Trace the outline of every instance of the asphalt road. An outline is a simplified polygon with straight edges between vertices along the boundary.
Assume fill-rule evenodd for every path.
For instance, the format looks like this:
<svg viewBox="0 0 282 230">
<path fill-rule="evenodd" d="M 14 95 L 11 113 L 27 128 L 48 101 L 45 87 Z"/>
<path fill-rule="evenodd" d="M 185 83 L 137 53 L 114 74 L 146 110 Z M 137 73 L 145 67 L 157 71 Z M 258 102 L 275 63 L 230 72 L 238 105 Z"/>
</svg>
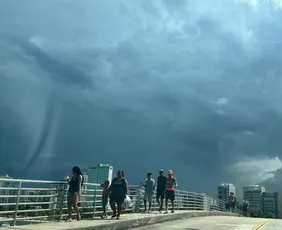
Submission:
<svg viewBox="0 0 282 230">
<path fill-rule="evenodd" d="M 170 229 L 171 230 L 175 229 L 192 230 L 282 230 L 282 220 L 278 220 L 255 218 L 237 217 L 215 216 L 208 217 L 193 218 L 162 223 L 154 225 L 137 228 L 134 229 L 139 230 L 166 230 Z"/>
</svg>

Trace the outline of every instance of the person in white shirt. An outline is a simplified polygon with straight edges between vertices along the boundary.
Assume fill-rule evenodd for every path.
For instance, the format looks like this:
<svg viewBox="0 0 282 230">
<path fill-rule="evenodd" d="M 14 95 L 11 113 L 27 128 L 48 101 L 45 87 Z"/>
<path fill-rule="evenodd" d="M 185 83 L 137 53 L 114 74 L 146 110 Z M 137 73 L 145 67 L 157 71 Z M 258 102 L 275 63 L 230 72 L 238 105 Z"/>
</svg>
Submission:
<svg viewBox="0 0 282 230">
<path fill-rule="evenodd" d="M 152 211 L 151 210 L 152 200 L 155 188 L 155 182 L 152 178 L 152 173 L 147 173 L 147 178 L 144 185 L 141 181 L 141 184 L 145 187 L 144 202 L 144 212 L 146 212 L 147 210 L 147 200 L 149 203 L 149 207 L 148 211 Z"/>
</svg>

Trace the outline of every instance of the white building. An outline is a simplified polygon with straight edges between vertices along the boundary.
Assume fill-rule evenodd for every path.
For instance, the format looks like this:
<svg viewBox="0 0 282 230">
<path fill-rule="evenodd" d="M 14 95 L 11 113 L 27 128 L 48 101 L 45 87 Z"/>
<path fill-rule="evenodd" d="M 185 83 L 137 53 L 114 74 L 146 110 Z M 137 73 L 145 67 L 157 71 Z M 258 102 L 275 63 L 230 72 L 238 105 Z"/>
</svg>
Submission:
<svg viewBox="0 0 282 230">
<path fill-rule="evenodd" d="M 84 183 L 89 183 L 102 184 L 106 180 L 112 181 L 113 173 L 113 167 L 107 164 L 98 164 L 97 166 L 91 167 L 88 169 L 87 176 L 87 182 Z M 94 197 L 100 194 L 101 196 L 102 188 L 98 187 L 98 191 L 96 193 L 95 187 L 88 185 L 87 186 L 85 189 L 87 189 L 86 193 L 87 197 L 86 199 L 85 206 L 93 205 L 93 203 L 92 203 L 94 200 L 94 198 L 97 206 L 97 202 L 101 202 L 101 198 Z M 93 193 L 93 189 L 95 190 Z"/>
<path fill-rule="evenodd" d="M 88 177 L 87 173 L 83 173 L 83 185 L 84 183 L 83 189 L 86 190 L 87 190 L 87 185 L 85 184 L 89 183 L 88 178 Z"/>
<path fill-rule="evenodd" d="M 210 199 L 210 197 L 203 193 L 202 195 L 203 197 L 203 210 L 206 211 L 210 211 L 210 205 L 211 203 L 209 197 Z"/>
<path fill-rule="evenodd" d="M 88 183 L 88 177 L 87 173 L 83 173 L 83 175 L 84 183 Z"/>
<path fill-rule="evenodd" d="M 243 199 L 248 201 L 249 203 L 249 210 L 256 215 L 256 214 L 260 215 L 262 211 L 262 193 L 265 192 L 265 188 L 261 186 L 257 185 L 251 185 L 247 186 L 244 186 L 243 189 Z"/>
<path fill-rule="evenodd" d="M 8 185 L 12 184 L 10 183 L 12 182 L 3 181 L 5 180 L 1 181 L 1 179 L 13 179 L 7 175 L 0 175 L 0 187 L 10 187 Z"/>
<path fill-rule="evenodd" d="M 96 183 L 100 184 L 104 182 L 106 180 L 112 181 L 113 173 L 113 167 L 107 164 L 98 164 L 97 166 L 91 167 L 88 169 L 87 176 L 87 182 L 90 183 Z"/>
<path fill-rule="evenodd" d="M 0 195 L 16 195 L 17 191 L 18 190 L 12 190 L 9 188 L 13 188 L 18 187 L 18 183 L 14 183 L 9 181 L 1 180 L 2 179 L 13 179 L 7 175 L 0 175 Z M 15 198 L 9 198 L 7 197 L 3 198 L 4 197 L 0 198 L 0 203 L 10 203 L 14 202 Z"/>
<path fill-rule="evenodd" d="M 232 184 L 224 183 L 217 186 L 217 197 L 218 199 L 223 201 L 226 202 L 228 201 L 228 196 L 229 198 L 230 193 L 233 193 L 236 198 L 236 187 Z"/>
</svg>

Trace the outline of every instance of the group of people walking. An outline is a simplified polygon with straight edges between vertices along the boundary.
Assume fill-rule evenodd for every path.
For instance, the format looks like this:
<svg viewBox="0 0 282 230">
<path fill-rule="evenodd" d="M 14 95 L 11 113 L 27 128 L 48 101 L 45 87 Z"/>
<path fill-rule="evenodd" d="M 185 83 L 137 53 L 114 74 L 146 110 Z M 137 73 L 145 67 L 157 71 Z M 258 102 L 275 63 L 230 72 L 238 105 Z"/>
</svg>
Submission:
<svg viewBox="0 0 282 230">
<path fill-rule="evenodd" d="M 159 206 L 159 212 L 162 212 L 163 208 L 163 202 L 165 199 L 165 213 L 168 213 L 168 202 L 170 199 L 172 206 L 171 212 L 174 213 L 174 207 L 175 193 L 174 191 L 177 186 L 177 182 L 175 176 L 174 178 L 172 170 L 168 170 L 168 175 L 164 177 L 164 171 L 165 170 L 161 169 L 159 171 L 159 175 L 157 179 L 157 185 L 155 185 L 155 181 L 152 178 L 152 173 L 147 173 L 147 178 L 144 185 L 142 182 L 141 185 L 145 187 L 145 191 L 143 199 L 144 201 L 144 212 L 151 212 L 152 200 L 155 191 L 155 187 L 157 187 L 156 192 L 156 199 Z M 147 201 L 149 204 L 148 211 L 147 209 Z"/>
<path fill-rule="evenodd" d="M 102 198 L 102 203 L 103 211 L 102 218 L 105 218 L 107 215 L 107 205 L 110 199 L 110 205 L 112 209 L 113 213 L 112 218 L 119 219 L 121 212 L 123 203 L 127 193 L 128 193 L 128 183 L 124 176 L 124 172 L 122 170 L 118 170 L 116 176 L 111 183 L 107 180 L 101 185 L 103 187 Z M 77 215 L 78 222 L 81 218 L 78 206 L 78 202 L 81 196 L 81 193 L 84 180 L 83 174 L 78 166 L 74 166 L 72 169 L 72 173 L 73 175 L 71 179 L 67 177 L 66 179 L 69 185 L 68 196 L 67 194 L 68 216 L 67 221 L 72 221 L 72 207 L 73 207 Z"/>
<path fill-rule="evenodd" d="M 236 202 L 236 198 L 233 192 L 230 192 L 229 196 L 228 197 L 228 201 L 226 205 L 227 210 L 228 210 L 234 213 L 235 211 Z"/>
<path fill-rule="evenodd" d="M 152 177 L 152 173 L 147 173 L 147 178 L 144 183 L 141 183 L 145 189 L 144 198 L 143 196 L 144 204 L 144 212 L 151 212 L 152 202 L 153 197 L 156 187 L 156 199 L 159 206 L 159 212 L 163 212 L 163 203 L 165 199 L 165 213 L 168 213 L 168 202 L 170 199 L 172 206 L 171 212 L 174 213 L 174 204 L 175 196 L 174 191 L 177 184 L 176 178 L 173 175 L 172 170 L 168 170 L 168 175 L 164 177 L 164 170 L 160 169 L 156 184 Z M 126 179 L 122 170 L 118 170 L 116 176 L 111 183 L 107 180 L 100 186 L 103 188 L 102 197 L 102 205 L 103 211 L 102 218 L 107 218 L 107 206 L 109 201 L 113 213 L 111 218 L 119 219 L 121 214 L 123 204 L 127 196 L 128 192 L 128 183 Z M 66 180 L 69 184 L 69 188 L 67 198 L 68 212 L 68 216 L 67 221 L 72 221 L 72 206 L 77 214 L 77 220 L 80 220 L 81 218 L 79 211 L 78 204 L 81 194 L 83 184 L 84 180 L 83 174 L 78 166 L 74 166 L 72 169 L 72 173 L 73 175 L 71 179 L 67 177 Z M 147 210 L 147 201 L 149 205 Z"/>
<path fill-rule="evenodd" d="M 228 199 L 228 202 L 226 204 L 226 209 L 229 211 L 234 213 L 235 212 L 236 202 L 236 198 L 233 192 L 230 192 Z M 248 216 L 248 212 L 249 204 L 248 200 L 243 200 L 242 205 L 242 214 L 247 217 Z"/>
<path fill-rule="evenodd" d="M 111 218 L 115 218 L 119 220 L 122 209 L 122 206 L 126 197 L 128 193 L 128 183 L 124 176 L 124 172 L 122 170 L 118 170 L 117 173 L 116 177 L 112 180 L 112 184 L 107 180 L 100 186 L 103 188 L 102 197 L 102 203 L 103 213 L 101 217 L 104 218 L 102 219 L 107 218 L 107 205 L 110 201 L 110 205 L 113 212 L 113 214 Z"/>
</svg>

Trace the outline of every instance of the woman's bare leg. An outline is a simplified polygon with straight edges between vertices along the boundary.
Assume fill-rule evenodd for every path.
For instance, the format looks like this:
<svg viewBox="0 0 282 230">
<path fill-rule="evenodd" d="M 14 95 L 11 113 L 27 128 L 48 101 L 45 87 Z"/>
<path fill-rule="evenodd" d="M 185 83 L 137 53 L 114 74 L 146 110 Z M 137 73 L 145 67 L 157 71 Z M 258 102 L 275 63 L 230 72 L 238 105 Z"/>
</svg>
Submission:
<svg viewBox="0 0 282 230">
<path fill-rule="evenodd" d="M 68 214 L 68 220 L 71 220 L 72 218 L 72 204 L 73 198 L 71 193 L 69 192 L 68 191 L 67 200 Z"/>
<path fill-rule="evenodd" d="M 73 196 L 72 204 L 75 211 L 77 215 L 77 220 L 80 220 L 81 218 L 79 211 L 78 205 L 79 197 L 78 193 L 75 193 Z"/>
<path fill-rule="evenodd" d="M 122 208 L 122 204 L 118 203 L 117 206 L 117 218 L 119 218 L 121 213 Z"/>
<path fill-rule="evenodd" d="M 112 202 L 111 200 L 110 205 L 113 212 L 112 218 L 116 217 L 116 206 L 115 202 Z"/>
</svg>

